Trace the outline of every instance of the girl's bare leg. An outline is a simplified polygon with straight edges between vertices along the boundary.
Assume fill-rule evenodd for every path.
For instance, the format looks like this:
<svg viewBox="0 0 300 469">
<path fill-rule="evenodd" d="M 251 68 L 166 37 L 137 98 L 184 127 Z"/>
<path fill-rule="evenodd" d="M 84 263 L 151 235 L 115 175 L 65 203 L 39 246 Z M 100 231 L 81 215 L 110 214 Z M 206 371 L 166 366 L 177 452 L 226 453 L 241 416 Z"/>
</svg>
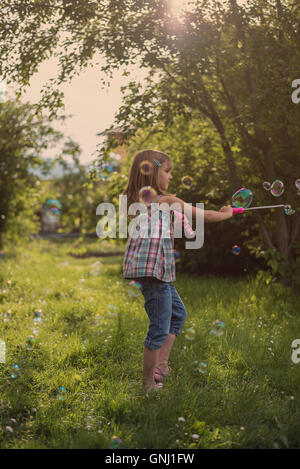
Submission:
<svg viewBox="0 0 300 469">
<path fill-rule="evenodd" d="M 169 356 L 175 340 L 177 335 L 169 333 L 160 350 L 159 357 L 159 367 L 161 371 L 164 375 L 168 373 L 168 364 Z"/>
<path fill-rule="evenodd" d="M 144 364 L 143 373 L 144 377 L 143 381 L 144 385 L 147 390 L 151 390 L 155 385 L 156 384 L 154 378 L 154 369 L 157 365 L 159 361 L 160 353 L 160 349 L 152 350 L 146 347 L 144 347 Z"/>
</svg>

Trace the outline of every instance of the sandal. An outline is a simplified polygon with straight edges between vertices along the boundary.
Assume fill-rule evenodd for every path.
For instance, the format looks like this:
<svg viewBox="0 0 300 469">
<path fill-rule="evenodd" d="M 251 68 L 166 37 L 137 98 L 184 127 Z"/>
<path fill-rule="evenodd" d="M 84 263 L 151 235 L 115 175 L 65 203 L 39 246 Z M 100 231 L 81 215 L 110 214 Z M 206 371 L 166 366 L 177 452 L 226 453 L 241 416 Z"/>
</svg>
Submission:
<svg viewBox="0 0 300 469">
<path fill-rule="evenodd" d="M 155 380 L 158 384 L 163 382 L 167 377 L 171 370 L 170 366 L 168 366 L 168 372 L 164 374 L 160 368 L 158 367 L 157 366 L 154 370 L 154 378 Z"/>
</svg>

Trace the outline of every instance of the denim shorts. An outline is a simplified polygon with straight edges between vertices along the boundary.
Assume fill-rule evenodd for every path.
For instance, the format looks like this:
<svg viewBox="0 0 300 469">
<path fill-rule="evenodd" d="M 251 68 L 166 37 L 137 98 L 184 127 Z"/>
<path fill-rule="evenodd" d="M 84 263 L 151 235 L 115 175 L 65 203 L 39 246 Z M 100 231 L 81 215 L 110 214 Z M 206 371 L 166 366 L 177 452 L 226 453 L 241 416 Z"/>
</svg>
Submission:
<svg viewBox="0 0 300 469">
<path fill-rule="evenodd" d="M 141 291 L 145 300 L 145 309 L 150 321 L 147 335 L 144 343 L 145 347 L 153 350 L 160 349 L 162 345 L 169 333 L 175 334 L 177 336 L 180 332 L 183 326 L 187 313 L 184 305 L 174 286 L 168 282 L 164 282 L 152 277 L 143 277 L 135 279 L 141 284 Z"/>
</svg>

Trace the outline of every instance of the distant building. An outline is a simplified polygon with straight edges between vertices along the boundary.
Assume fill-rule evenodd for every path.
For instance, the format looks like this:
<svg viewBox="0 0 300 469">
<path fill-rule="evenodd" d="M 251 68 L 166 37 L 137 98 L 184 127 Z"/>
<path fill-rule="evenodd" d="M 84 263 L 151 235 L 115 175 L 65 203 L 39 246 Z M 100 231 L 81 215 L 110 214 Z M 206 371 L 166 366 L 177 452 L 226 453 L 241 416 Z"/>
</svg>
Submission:
<svg viewBox="0 0 300 469">
<path fill-rule="evenodd" d="M 59 222 L 56 220 L 50 220 L 44 212 L 43 211 L 41 220 L 42 224 L 42 233 L 56 233 L 59 226 Z"/>
<path fill-rule="evenodd" d="M 56 232 L 60 225 L 61 212 L 62 206 L 59 200 L 55 199 L 50 199 L 46 201 L 46 202 L 42 210 L 41 218 L 42 228 L 42 232 Z"/>
</svg>

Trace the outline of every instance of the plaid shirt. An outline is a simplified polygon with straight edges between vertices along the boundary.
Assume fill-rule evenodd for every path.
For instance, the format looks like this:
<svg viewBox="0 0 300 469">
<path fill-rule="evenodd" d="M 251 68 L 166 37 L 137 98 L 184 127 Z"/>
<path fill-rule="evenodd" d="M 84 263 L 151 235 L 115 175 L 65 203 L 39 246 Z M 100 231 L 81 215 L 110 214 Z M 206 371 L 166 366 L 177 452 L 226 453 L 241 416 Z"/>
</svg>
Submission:
<svg viewBox="0 0 300 469">
<path fill-rule="evenodd" d="M 155 207 L 147 206 L 147 213 L 143 213 L 137 217 L 139 229 L 134 234 L 130 233 L 127 244 L 123 264 L 123 278 L 130 279 L 144 277 L 155 277 L 162 281 L 171 282 L 176 280 L 175 270 L 174 247 L 174 225 L 170 218 L 170 213 L 160 211 Z M 155 222 L 151 224 L 151 219 Z"/>
</svg>

